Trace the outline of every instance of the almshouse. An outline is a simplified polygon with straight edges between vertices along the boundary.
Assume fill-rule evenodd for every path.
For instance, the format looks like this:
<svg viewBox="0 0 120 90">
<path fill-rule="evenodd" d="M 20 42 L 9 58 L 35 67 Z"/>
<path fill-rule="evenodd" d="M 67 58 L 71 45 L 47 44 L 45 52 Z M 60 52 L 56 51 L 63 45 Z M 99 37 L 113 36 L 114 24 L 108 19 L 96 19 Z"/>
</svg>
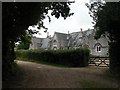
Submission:
<svg viewBox="0 0 120 90">
<path fill-rule="evenodd" d="M 54 33 L 53 37 L 47 36 L 47 38 L 39 38 L 33 37 L 32 40 L 32 44 L 30 44 L 30 48 L 28 49 L 43 49 L 48 50 L 48 49 L 52 50 L 63 49 L 78 48 L 83 47 L 89 48 L 92 55 L 103 56 L 107 56 L 108 52 L 108 41 L 106 37 L 104 36 L 100 36 L 102 37 L 97 40 L 94 39 L 95 31 L 94 29 L 91 29 L 84 31 L 83 32 L 81 28 L 81 31 L 77 32 L 69 33 L 68 34 L 56 32 Z"/>
</svg>

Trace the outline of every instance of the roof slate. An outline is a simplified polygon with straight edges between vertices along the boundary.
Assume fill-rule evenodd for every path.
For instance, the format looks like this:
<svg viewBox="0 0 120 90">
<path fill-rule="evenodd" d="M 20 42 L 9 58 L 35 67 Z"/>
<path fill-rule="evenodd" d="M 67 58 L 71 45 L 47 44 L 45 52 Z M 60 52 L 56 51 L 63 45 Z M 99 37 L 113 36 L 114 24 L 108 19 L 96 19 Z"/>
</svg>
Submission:
<svg viewBox="0 0 120 90">
<path fill-rule="evenodd" d="M 93 48 L 96 42 L 97 43 L 102 43 L 100 44 L 104 47 L 108 46 L 107 39 L 104 37 L 99 38 L 101 39 L 95 40 L 94 37 L 94 33 L 95 35 L 94 29 L 90 29 L 90 30 L 75 32 L 67 34 L 63 33 L 55 32 L 54 35 L 56 37 L 58 44 L 62 47 L 68 47 L 66 46 L 73 47 L 79 47 L 86 44 L 90 46 L 89 47 Z M 41 48 L 47 48 L 48 46 L 49 44 L 49 46 L 52 45 L 52 41 L 54 40 L 54 37 L 50 38 L 52 39 L 48 38 L 34 38 L 34 42 L 42 42 L 42 44 Z"/>
<path fill-rule="evenodd" d="M 61 46 L 66 47 L 68 42 L 67 38 L 68 34 L 63 33 L 55 32 L 56 36 L 57 36 L 58 42 Z"/>
</svg>

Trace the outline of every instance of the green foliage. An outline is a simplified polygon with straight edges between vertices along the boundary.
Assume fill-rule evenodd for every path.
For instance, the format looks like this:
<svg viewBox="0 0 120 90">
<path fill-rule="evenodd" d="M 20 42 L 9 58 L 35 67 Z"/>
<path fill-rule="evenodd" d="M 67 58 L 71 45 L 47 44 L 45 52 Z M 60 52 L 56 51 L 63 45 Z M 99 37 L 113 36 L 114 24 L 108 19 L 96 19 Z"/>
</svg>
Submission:
<svg viewBox="0 0 120 90">
<path fill-rule="evenodd" d="M 97 39 L 101 37 L 101 35 L 105 35 L 106 38 L 108 38 L 109 47 L 110 63 L 110 69 L 118 74 L 118 73 L 120 69 L 120 61 L 119 57 L 120 49 L 120 31 L 119 33 L 120 27 L 120 2 L 115 2 L 109 3 L 107 2 L 103 4 L 103 3 L 98 2 L 94 2 L 90 5 L 87 4 L 87 6 L 88 6 L 91 13 L 91 17 L 92 16 L 95 23 L 94 25 L 96 30 L 95 39 Z M 94 19 L 95 17 L 95 21 Z M 96 7 L 98 8 L 95 8 Z"/>
<path fill-rule="evenodd" d="M 2 37 L 2 49 L 3 47 L 2 54 L 2 70 L 3 80 L 7 77 L 5 77 L 9 72 L 11 68 L 12 70 L 12 66 L 11 63 L 13 63 L 15 58 L 14 50 L 15 44 L 15 42 L 19 41 L 23 41 L 23 43 L 26 39 L 26 31 L 30 25 L 31 26 L 38 25 L 38 29 L 43 28 L 44 28 L 46 32 L 47 28 L 44 25 L 43 21 L 47 16 L 50 22 L 51 21 L 50 17 L 48 15 L 48 11 L 51 10 L 51 14 L 57 18 L 62 17 L 65 19 L 73 14 L 71 12 L 70 14 L 70 9 L 69 7 L 70 3 L 68 2 L 38 2 L 40 3 L 32 2 L 18 2 L 14 3 L 8 2 L 3 2 L 2 5 L 2 30 L 3 28 Z M 31 34 L 37 33 L 37 31 L 36 30 L 32 31 L 33 30 L 28 30 L 28 33 Z"/>
<path fill-rule="evenodd" d="M 23 39 L 22 38 L 22 42 L 21 40 L 19 44 L 17 47 L 17 49 L 26 49 L 24 50 L 29 49 L 29 46 L 31 42 L 31 37 L 28 33 L 27 31 Z"/>
<path fill-rule="evenodd" d="M 113 42 L 120 41 L 119 37 L 120 38 L 119 28 L 120 29 L 119 25 L 120 21 L 120 2 L 109 3 L 107 2 L 108 3 L 97 2 L 93 2 L 91 5 L 87 4 L 86 4 L 88 7 L 90 11 L 90 15 L 93 19 L 94 23 L 94 26 L 96 30 L 96 34 L 95 37 L 96 39 L 100 38 L 101 35 L 104 34 L 110 39 L 110 42 Z"/>
<path fill-rule="evenodd" d="M 66 19 L 68 17 L 72 15 L 70 12 L 70 8 L 69 7 L 70 3 L 64 2 L 50 2 L 42 3 L 44 2 L 30 3 L 31 2 L 23 3 L 24 2 L 18 3 L 19 2 L 13 3 L 5 3 L 5 1 L 2 5 L 3 13 L 2 12 L 3 18 L 3 23 L 2 21 L 3 27 L 3 35 L 5 38 L 5 39 L 10 41 L 11 39 L 15 41 L 18 41 L 24 39 L 25 35 L 26 35 L 26 31 L 30 25 L 31 26 L 38 25 L 38 28 L 42 28 L 47 29 L 43 24 L 44 24 L 43 21 L 46 17 L 49 17 L 49 19 L 51 18 L 47 15 L 49 10 L 52 10 L 51 15 L 56 16 L 54 17 L 59 18 L 60 16 Z M 37 33 L 37 31 L 36 30 L 32 31 L 33 30 L 29 30 L 27 31 L 31 34 Z M 6 26 L 7 24 L 7 28 Z M 6 34 L 7 32 L 7 36 Z"/>
<path fill-rule="evenodd" d="M 120 71 L 119 73 L 120 69 L 120 56 L 119 58 L 120 49 L 119 45 L 116 43 L 111 43 L 110 46 L 109 50 L 110 56 L 110 69 L 114 75 L 115 76 L 119 78 L 120 80 Z"/>
<path fill-rule="evenodd" d="M 25 43 L 21 42 L 17 47 L 17 49 L 29 49 L 29 45 L 31 45 L 29 43 Z"/>
<path fill-rule="evenodd" d="M 81 49 L 78 49 L 74 50 L 76 49 L 66 50 L 59 50 L 53 51 L 55 50 L 45 50 L 41 51 L 37 50 L 22 50 L 16 51 L 17 58 L 24 59 L 39 61 L 43 61 L 52 63 L 56 63 L 65 65 L 69 66 L 80 67 L 88 66 L 89 54 L 89 50 L 84 48 L 79 48 Z"/>
</svg>

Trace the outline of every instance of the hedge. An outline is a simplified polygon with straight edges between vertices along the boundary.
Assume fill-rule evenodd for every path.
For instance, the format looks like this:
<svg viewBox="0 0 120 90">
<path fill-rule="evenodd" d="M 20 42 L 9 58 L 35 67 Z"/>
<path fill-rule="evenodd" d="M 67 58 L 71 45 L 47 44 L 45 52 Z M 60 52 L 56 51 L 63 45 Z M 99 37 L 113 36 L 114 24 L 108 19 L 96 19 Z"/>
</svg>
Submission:
<svg viewBox="0 0 120 90">
<path fill-rule="evenodd" d="M 52 63 L 59 64 L 67 65 L 68 66 L 79 67 L 83 67 L 88 66 L 89 57 L 90 53 L 89 55 L 90 51 L 88 49 L 84 48 L 80 48 L 78 49 L 71 49 L 67 50 L 69 49 L 63 50 L 18 50 L 16 51 L 16 55 L 17 59 L 22 59 L 26 60 L 24 59 L 28 60 L 41 61 Z"/>
</svg>

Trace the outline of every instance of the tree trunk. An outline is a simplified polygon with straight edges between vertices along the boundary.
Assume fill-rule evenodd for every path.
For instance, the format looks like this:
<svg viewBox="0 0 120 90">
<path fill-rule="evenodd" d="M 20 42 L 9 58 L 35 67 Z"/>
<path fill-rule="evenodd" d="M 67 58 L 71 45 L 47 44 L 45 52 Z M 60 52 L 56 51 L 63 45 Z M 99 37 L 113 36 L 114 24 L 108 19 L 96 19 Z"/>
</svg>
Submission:
<svg viewBox="0 0 120 90">
<path fill-rule="evenodd" d="M 2 45 L 3 45 L 2 53 L 3 53 L 2 57 L 3 55 L 2 60 L 2 77 L 3 81 L 6 80 L 9 75 L 13 72 L 12 69 L 12 65 L 14 62 L 15 57 L 14 46 L 14 42 L 10 42 L 6 40 L 7 41 L 4 41 Z"/>
<path fill-rule="evenodd" d="M 115 73 L 116 73 L 117 76 L 120 75 L 120 45 L 119 47 L 118 43 L 111 43 L 110 46 L 109 50 L 110 58 L 110 70 Z"/>
</svg>

